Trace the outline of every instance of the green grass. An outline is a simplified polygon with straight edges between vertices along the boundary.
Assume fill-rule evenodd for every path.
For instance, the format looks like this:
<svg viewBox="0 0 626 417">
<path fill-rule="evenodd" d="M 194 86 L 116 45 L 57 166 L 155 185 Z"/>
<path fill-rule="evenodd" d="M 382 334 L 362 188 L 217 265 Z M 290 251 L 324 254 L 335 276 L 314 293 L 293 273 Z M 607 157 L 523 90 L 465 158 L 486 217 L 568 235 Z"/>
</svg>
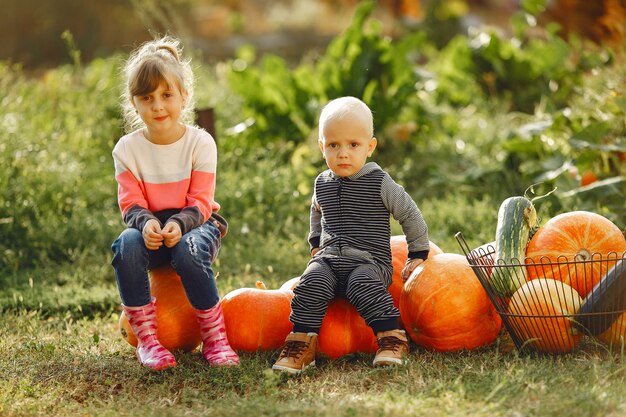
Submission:
<svg viewBox="0 0 626 417">
<path fill-rule="evenodd" d="M 177 354 L 179 366 L 166 372 L 153 372 L 141 367 L 134 356 L 134 351 L 117 333 L 116 314 L 100 318 L 75 320 L 62 316 L 43 319 L 33 311 L 4 314 L 0 320 L 0 415 L 7 416 L 207 416 L 457 416 L 621 416 L 626 412 L 626 366 L 622 357 L 613 356 L 593 345 L 573 354 L 556 357 L 520 356 L 500 343 L 482 350 L 444 354 L 428 352 L 413 346 L 408 366 L 378 369 L 371 366 L 372 355 L 360 354 L 332 361 L 320 360 L 316 368 L 297 378 L 276 374 L 269 370 L 275 356 L 274 352 L 242 355 L 241 367 L 215 368 L 206 365 L 199 352 Z"/>
</svg>

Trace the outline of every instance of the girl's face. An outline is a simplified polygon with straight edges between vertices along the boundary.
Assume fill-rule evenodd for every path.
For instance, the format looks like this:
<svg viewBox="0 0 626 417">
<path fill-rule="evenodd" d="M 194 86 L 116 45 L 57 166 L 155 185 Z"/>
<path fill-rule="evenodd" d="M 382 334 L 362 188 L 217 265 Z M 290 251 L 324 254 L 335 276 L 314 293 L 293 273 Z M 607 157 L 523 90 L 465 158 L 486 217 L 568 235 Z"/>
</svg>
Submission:
<svg viewBox="0 0 626 417">
<path fill-rule="evenodd" d="M 147 127 L 147 138 L 154 143 L 163 144 L 173 143 L 183 135 L 185 128 L 179 121 L 186 97 L 176 83 L 168 83 L 163 80 L 155 90 L 147 94 L 133 97 L 132 102 L 140 117 Z"/>
<path fill-rule="evenodd" d="M 353 117 L 345 117 L 345 118 L 334 120 L 326 125 L 323 132 L 323 140 L 318 143 L 328 166 L 335 174 L 341 177 L 347 177 L 356 173 L 365 165 L 367 159 L 372 153 L 376 146 L 376 139 L 371 136 L 363 122 Z"/>
</svg>

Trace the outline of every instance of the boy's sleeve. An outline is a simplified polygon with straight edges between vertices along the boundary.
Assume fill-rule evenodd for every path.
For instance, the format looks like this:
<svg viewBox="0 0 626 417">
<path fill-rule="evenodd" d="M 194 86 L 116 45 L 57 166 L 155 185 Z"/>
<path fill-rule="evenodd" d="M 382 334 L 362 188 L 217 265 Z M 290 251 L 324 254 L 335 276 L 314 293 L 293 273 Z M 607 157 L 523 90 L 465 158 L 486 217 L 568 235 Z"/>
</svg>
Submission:
<svg viewBox="0 0 626 417">
<path fill-rule="evenodd" d="M 312 197 L 312 201 L 310 211 L 310 231 L 308 239 L 310 246 L 310 250 L 313 250 L 315 248 L 319 248 L 320 244 L 321 230 L 321 220 L 322 214 L 314 192 Z"/>
<path fill-rule="evenodd" d="M 429 248 L 428 229 L 427 225 L 420 211 L 410 195 L 387 174 L 383 180 L 381 190 L 381 196 L 384 204 L 395 219 L 399 222 L 406 237 L 409 252 L 408 256 L 411 260 L 415 258 L 426 259 L 428 256 Z"/>
</svg>

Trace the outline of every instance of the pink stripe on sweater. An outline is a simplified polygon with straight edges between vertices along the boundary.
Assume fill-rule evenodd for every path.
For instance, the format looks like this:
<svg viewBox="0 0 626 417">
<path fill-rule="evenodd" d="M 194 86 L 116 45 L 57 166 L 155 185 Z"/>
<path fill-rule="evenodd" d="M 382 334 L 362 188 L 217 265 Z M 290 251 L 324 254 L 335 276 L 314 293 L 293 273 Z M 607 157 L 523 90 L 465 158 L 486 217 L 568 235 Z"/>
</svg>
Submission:
<svg viewBox="0 0 626 417">
<path fill-rule="evenodd" d="M 212 212 L 219 210 L 220 206 L 214 201 L 215 185 L 215 173 L 207 172 L 193 171 L 190 178 L 176 182 L 158 184 L 141 182 L 129 171 L 124 171 L 116 177 L 118 184 L 118 200 L 123 216 L 134 204 L 146 208 L 153 212 L 175 208 L 179 209 L 196 206 L 203 215 L 206 222 Z"/>
</svg>

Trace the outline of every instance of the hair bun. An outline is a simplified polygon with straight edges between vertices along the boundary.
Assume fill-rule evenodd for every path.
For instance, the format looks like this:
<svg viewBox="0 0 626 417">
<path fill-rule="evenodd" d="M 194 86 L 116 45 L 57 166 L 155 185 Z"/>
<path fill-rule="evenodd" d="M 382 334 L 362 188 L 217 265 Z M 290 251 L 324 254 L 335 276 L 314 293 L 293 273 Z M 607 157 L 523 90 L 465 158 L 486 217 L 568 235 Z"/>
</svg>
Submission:
<svg viewBox="0 0 626 417">
<path fill-rule="evenodd" d="M 164 50 L 168 52 L 174 57 L 177 62 L 180 62 L 180 59 L 179 54 L 177 48 L 173 45 L 165 44 L 161 44 L 156 46 L 156 50 L 158 51 L 160 50 Z"/>
</svg>

